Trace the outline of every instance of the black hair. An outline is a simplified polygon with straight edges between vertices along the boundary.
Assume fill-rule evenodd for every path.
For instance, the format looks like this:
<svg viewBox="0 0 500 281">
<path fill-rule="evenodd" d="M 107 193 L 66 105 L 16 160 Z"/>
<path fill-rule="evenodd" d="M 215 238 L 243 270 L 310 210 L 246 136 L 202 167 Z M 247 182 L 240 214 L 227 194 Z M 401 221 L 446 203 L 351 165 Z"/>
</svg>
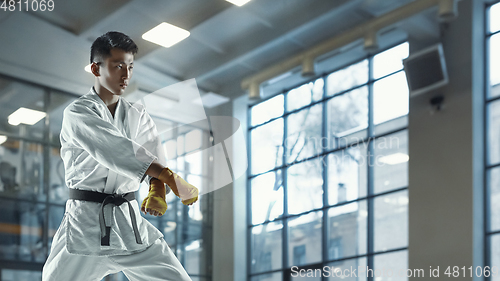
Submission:
<svg viewBox="0 0 500 281">
<path fill-rule="evenodd" d="M 122 33 L 114 31 L 111 31 L 97 38 L 93 43 L 91 47 L 90 63 L 102 61 L 111 56 L 111 49 L 114 48 L 122 49 L 126 52 L 130 52 L 135 55 L 138 51 L 138 47 L 130 37 Z"/>
</svg>

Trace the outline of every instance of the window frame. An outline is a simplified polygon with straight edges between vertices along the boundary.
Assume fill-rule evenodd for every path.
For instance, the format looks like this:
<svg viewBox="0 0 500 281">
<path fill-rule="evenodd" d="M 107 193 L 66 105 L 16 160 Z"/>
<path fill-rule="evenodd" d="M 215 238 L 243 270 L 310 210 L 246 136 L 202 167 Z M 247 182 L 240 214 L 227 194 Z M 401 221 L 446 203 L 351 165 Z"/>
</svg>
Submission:
<svg viewBox="0 0 500 281">
<path fill-rule="evenodd" d="M 373 156 L 369 157 L 371 165 L 367 165 L 368 172 L 367 177 L 367 195 L 353 200 L 348 200 L 334 204 L 328 204 L 328 166 L 322 169 L 323 185 L 323 207 L 296 214 L 288 214 L 287 170 L 290 166 L 312 160 L 318 157 L 326 157 L 330 154 L 344 150 L 354 146 L 362 145 L 367 143 L 368 152 L 373 154 L 375 141 L 380 138 L 401 132 L 408 131 L 408 121 L 405 125 L 377 134 L 375 130 L 376 126 L 402 118 L 407 118 L 408 114 L 388 120 L 376 125 L 374 123 L 374 93 L 373 86 L 375 82 L 404 71 L 404 68 L 387 74 L 375 79 L 373 77 L 373 60 L 376 55 L 392 48 L 408 42 L 404 40 L 380 50 L 374 54 L 368 55 L 356 60 L 292 86 L 248 106 L 247 113 L 247 126 L 248 130 L 247 141 L 248 165 L 249 171 L 246 183 L 247 246 L 247 281 L 255 277 L 281 272 L 284 280 L 289 280 L 292 272 L 288 264 L 289 254 L 288 250 L 289 244 L 288 221 L 303 215 L 315 212 L 322 212 L 322 258 L 320 262 L 299 267 L 302 269 L 309 269 L 322 268 L 332 263 L 366 258 L 368 267 L 374 268 L 374 257 L 382 254 L 407 251 L 408 246 L 382 251 L 374 252 L 374 210 L 375 198 L 408 190 L 408 185 L 380 193 L 374 193 L 374 179 Z M 368 126 L 363 130 L 367 130 L 366 137 L 357 142 L 352 142 L 346 145 L 340 145 L 333 149 L 323 147 L 322 152 L 291 163 L 287 162 L 286 151 L 284 147 L 282 165 L 260 173 L 252 174 L 251 152 L 251 133 L 253 129 L 263 126 L 280 118 L 284 119 L 283 139 L 287 138 L 287 117 L 304 109 L 322 103 L 322 138 L 327 132 L 327 106 L 329 100 L 363 87 L 368 87 Z M 328 210 L 341 206 L 362 201 L 366 202 L 368 212 L 367 223 L 367 250 L 365 254 L 346 257 L 342 255 L 339 259 L 329 260 L 328 215 Z M 278 218 L 255 224 L 252 223 L 251 179 L 270 172 L 275 172 L 281 170 L 283 193 L 283 214 Z M 252 228 L 274 222 L 282 223 L 282 266 L 278 269 L 252 273 Z M 368 69 L 369 73 L 367 82 L 339 92 L 328 97 L 327 92 L 327 78 L 330 74 L 361 62 L 368 59 Z M 321 78 L 324 80 L 323 91 L 323 98 L 287 112 L 287 92 Z M 278 95 L 283 95 L 284 112 L 281 116 L 272 118 L 259 124 L 252 126 L 251 115 L 251 108 Z M 325 276 L 321 280 L 329 280 Z"/>
<path fill-rule="evenodd" d="M 9 196 L 0 193 L 0 200 L 11 202 L 18 204 L 27 204 L 31 206 L 44 206 L 43 222 L 40 226 L 42 235 L 41 237 L 43 249 L 43 253 L 46 259 L 49 253 L 52 240 L 48 232 L 57 230 L 62 221 L 58 221 L 55 229 L 49 229 L 50 223 L 55 223 L 51 218 L 51 213 L 57 209 L 61 209 L 65 212 L 66 201 L 62 202 L 52 200 L 50 194 L 54 191 L 50 181 L 51 173 L 50 175 L 51 150 L 54 149 L 60 150 L 61 145 L 58 141 L 51 139 L 51 125 L 52 118 L 48 115 L 38 122 L 43 122 L 43 138 L 37 138 L 24 136 L 2 131 L 1 134 L 7 136 L 10 140 L 23 141 L 41 146 L 42 150 L 40 154 L 43 183 L 41 185 L 45 193 L 45 198 L 41 199 L 37 197 L 35 199 Z M 177 257 L 181 248 L 182 255 L 178 258 L 185 267 L 186 250 L 186 246 L 194 240 L 179 240 L 181 230 L 179 226 L 183 226 L 189 222 L 186 221 L 180 224 L 178 222 L 189 216 L 188 213 L 189 207 L 181 204 L 180 199 L 176 198 L 169 203 L 169 210 L 175 212 L 175 222 L 177 223 L 175 231 L 176 241 L 172 250 Z M 80 95 L 47 86 L 7 75 L 0 74 L 0 79 L 4 79 L 10 82 L 14 82 L 41 89 L 43 93 L 44 111 L 46 112 L 50 105 L 51 98 L 57 95 L 65 96 L 74 100 L 78 99 Z M 31 260 L 13 259 L 4 259 L 0 260 L 0 280 L 2 271 L 32 271 L 41 273 L 45 262 L 41 262 L 35 261 L 32 255 Z M 212 280 L 211 259 L 206 258 L 206 273 L 194 274 L 189 275 L 202 280 Z M 210 211 L 206 216 L 208 217 L 207 221 L 203 220 L 201 226 L 203 230 L 212 232 L 213 215 Z M 159 229 L 163 234 L 162 227 L 167 220 L 162 217 L 157 217 L 147 216 L 146 219 L 157 224 Z M 207 193 L 199 200 L 204 200 L 208 210 L 212 210 L 213 200 L 213 193 Z M 212 239 L 208 241 L 203 243 L 203 250 L 207 256 L 212 256 Z M 124 280 L 123 273 L 117 273 L 108 276 L 103 279 Z M 202 139 L 210 142 L 206 135 L 211 136 L 212 132 L 193 127 L 202 131 Z M 202 147 L 183 153 L 182 156 L 201 150 L 204 146 L 202 143 Z M 210 176 L 195 174 L 191 174 L 206 179 Z M 189 132 L 187 132 L 178 135 L 185 135 Z M 202 237 L 195 240 L 204 240 Z M 176 126 L 181 126 L 177 122 Z M 211 171 L 206 174 L 211 175 Z M 211 233 L 208 237 L 212 237 Z M 158 117 L 154 116 L 153 119 Z M 174 122 L 170 120 L 164 120 Z"/>
<path fill-rule="evenodd" d="M 500 162 L 495 164 L 489 164 L 488 154 L 489 152 L 488 130 L 489 126 L 489 108 L 490 104 L 500 101 L 500 95 L 494 97 L 490 97 L 491 89 L 493 85 L 490 85 L 490 41 L 493 36 L 500 36 L 500 29 L 494 32 L 490 32 L 490 9 L 497 4 L 500 5 L 500 1 L 493 2 L 484 4 L 484 66 L 484 76 L 483 107 L 483 165 L 484 169 L 483 174 L 483 184 L 484 188 L 483 197 L 483 207 L 484 219 L 483 223 L 484 243 L 484 251 L 483 256 L 484 262 L 484 266 L 491 266 L 492 256 L 491 246 L 492 248 L 491 238 L 500 234 L 500 230 L 490 230 L 490 223 L 491 219 L 490 208 L 491 207 L 490 200 L 489 173 L 492 170 L 500 167 Z M 491 276 L 489 277 L 484 277 L 484 280 L 491 280 Z"/>
</svg>

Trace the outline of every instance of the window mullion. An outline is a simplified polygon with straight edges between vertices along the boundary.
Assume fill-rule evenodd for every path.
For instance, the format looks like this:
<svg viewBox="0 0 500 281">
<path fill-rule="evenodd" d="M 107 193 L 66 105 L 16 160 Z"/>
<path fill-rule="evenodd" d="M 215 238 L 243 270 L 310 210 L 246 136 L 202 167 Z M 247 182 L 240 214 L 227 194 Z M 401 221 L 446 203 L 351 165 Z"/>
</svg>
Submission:
<svg viewBox="0 0 500 281">
<path fill-rule="evenodd" d="M 329 260 L 329 241 L 328 237 L 329 233 L 328 209 L 323 208 L 329 205 L 328 202 L 328 169 L 329 165 L 328 160 L 328 155 L 324 153 L 328 150 L 328 144 L 329 144 L 327 120 L 328 120 L 328 112 L 327 101 L 322 102 L 322 136 L 321 141 L 322 155 L 321 168 L 322 166 L 323 189 L 323 203 L 322 226 L 322 261 L 323 263 Z M 326 96 L 327 86 L 326 75 L 322 78 L 324 82 L 323 89 L 323 100 Z M 322 277 L 322 281 L 327 281 L 328 279 L 324 274 Z"/>
<path fill-rule="evenodd" d="M 368 59 L 368 69 L 369 73 L 368 90 L 368 132 L 367 171 L 368 180 L 367 183 L 367 193 L 368 197 L 373 196 L 374 185 L 373 156 L 374 138 L 373 140 L 374 132 L 374 104 L 373 81 L 373 56 Z M 373 269 L 374 267 L 374 256 L 369 254 L 374 253 L 374 199 L 370 197 L 367 201 L 367 214 L 368 212 L 367 221 L 367 264 L 368 268 Z M 367 276 L 367 281 L 373 281 L 373 276 Z"/>
<path fill-rule="evenodd" d="M 287 276 L 285 276 L 285 271 L 289 264 L 288 259 L 288 217 L 287 219 L 288 213 L 288 198 L 287 175 L 288 171 L 287 158 L 287 154 L 286 141 L 288 132 L 287 127 L 288 119 L 288 115 L 283 117 L 284 130 L 283 128 L 283 145 L 282 143 L 283 151 L 283 163 L 285 168 L 281 171 L 282 176 L 283 196 L 283 215 L 286 219 L 283 220 L 282 243 L 282 250 L 283 276 L 283 280 L 287 280 Z M 285 114 L 287 111 L 287 102 L 288 94 L 284 92 L 284 102 Z"/>
<path fill-rule="evenodd" d="M 45 221 L 44 223 L 46 227 L 42 227 L 42 241 L 44 254 L 48 257 L 49 251 L 48 245 L 49 241 L 49 222 L 50 216 L 49 212 L 51 211 L 50 204 L 49 204 L 51 192 L 49 176 L 50 176 L 50 150 L 52 149 L 50 145 L 50 119 L 51 113 L 48 113 L 45 118 L 44 127 L 44 142 L 47 143 L 43 145 L 43 153 L 42 157 L 43 165 L 43 186 L 42 188 L 46 196 L 45 205 Z M 51 99 L 51 91 L 45 88 L 44 99 L 44 112 L 49 112 L 49 107 Z"/>
<path fill-rule="evenodd" d="M 251 269 L 252 259 L 252 227 L 248 227 L 246 233 L 247 237 L 246 238 L 247 252 L 246 250 L 247 262 L 246 260 L 247 266 L 247 280 L 250 280 L 251 273 L 252 273 Z M 252 216 L 251 209 L 252 211 L 251 204 L 252 204 L 251 197 L 252 193 L 251 188 L 251 179 L 246 180 L 246 209 L 247 213 L 246 215 L 247 221 L 247 225 L 252 225 Z M 252 164 L 251 159 L 251 136 L 252 132 L 249 129 L 247 137 L 247 154 L 248 168 L 246 172 L 247 178 L 251 175 Z M 251 108 L 247 108 L 247 128 L 250 128 L 251 122 Z"/>
</svg>

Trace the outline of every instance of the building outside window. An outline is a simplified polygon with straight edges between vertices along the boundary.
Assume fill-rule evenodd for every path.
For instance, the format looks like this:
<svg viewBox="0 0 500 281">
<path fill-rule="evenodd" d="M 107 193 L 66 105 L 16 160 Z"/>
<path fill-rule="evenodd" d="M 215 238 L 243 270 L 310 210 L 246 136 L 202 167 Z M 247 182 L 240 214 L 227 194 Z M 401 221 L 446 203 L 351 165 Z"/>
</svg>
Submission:
<svg viewBox="0 0 500 281">
<path fill-rule="evenodd" d="M 288 280 L 292 266 L 315 269 L 320 269 L 327 265 L 336 268 L 361 267 L 407 269 L 408 223 L 408 113 L 409 95 L 402 60 L 409 55 L 409 45 L 405 42 L 280 93 L 250 107 L 249 112 L 249 208 L 248 234 L 249 242 L 249 280 Z M 262 251 L 272 252 L 272 262 L 262 259 Z"/>
</svg>

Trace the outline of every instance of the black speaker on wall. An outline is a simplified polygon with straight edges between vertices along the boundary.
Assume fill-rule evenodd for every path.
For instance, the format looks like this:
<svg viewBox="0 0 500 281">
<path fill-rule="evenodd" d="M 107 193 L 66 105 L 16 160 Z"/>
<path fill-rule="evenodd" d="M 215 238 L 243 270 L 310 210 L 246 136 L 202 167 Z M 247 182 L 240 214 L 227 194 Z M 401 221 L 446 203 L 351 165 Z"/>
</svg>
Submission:
<svg viewBox="0 0 500 281">
<path fill-rule="evenodd" d="M 448 78 L 443 49 L 441 44 L 437 44 L 411 55 L 403 61 L 405 71 L 409 90 L 410 97 L 425 93 L 448 84 Z"/>
</svg>

